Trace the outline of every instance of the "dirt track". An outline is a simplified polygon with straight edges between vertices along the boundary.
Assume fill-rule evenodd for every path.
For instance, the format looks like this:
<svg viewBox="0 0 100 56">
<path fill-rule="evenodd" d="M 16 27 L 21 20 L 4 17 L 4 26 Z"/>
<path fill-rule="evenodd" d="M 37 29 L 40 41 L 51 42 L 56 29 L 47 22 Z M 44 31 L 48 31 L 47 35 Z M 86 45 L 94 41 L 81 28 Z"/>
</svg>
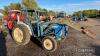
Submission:
<svg viewBox="0 0 100 56">
<path fill-rule="evenodd" d="M 100 32 L 100 28 L 99 23 L 100 25 L 99 21 L 98 23 L 95 23 L 99 25 L 94 25 L 93 27 L 93 23 L 91 27 L 90 24 L 88 28 L 94 31 L 97 35 L 96 39 L 94 39 L 94 40 L 83 34 L 71 28 L 70 29 L 69 35 L 68 36 L 66 40 L 58 43 L 58 47 L 56 51 L 51 53 L 52 52 L 47 52 L 43 50 L 42 49 L 40 45 L 40 42 L 39 41 L 35 39 L 31 39 L 31 41 L 25 46 L 19 46 L 14 43 L 10 36 L 11 35 L 4 36 L 6 35 L 2 33 L 1 35 L 0 33 L 0 56 L 7 56 L 5 55 L 10 56 L 100 56 L 100 37 L 99 39 L 100 35 L 99 36 Z M 90 49 L 89 48 L 93 51 L 91 52 L 83 52 L 79 50 L 82 50 L 84 48 Z M 85 26 L 87 26 L 87 24 L 83 22 L 81 24 Z M 92 20 L 90 20 L 86 23 L 90 22 Z"/>
</svg>

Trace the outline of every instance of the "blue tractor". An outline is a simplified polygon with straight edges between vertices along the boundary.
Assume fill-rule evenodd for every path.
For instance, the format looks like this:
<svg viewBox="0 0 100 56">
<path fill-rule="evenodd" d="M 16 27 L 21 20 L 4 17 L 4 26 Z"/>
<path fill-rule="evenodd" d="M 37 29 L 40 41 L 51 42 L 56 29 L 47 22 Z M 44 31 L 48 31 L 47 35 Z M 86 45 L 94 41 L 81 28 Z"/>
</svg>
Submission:
<svg viewBox="0 0 100 56">
<path fill-rule="evenodd" d="M 12 35 L 15 42 L 20 45 L 24 45 L 28 44 L 29 40 L 30 42 L 30 37 L 33 36 L 39 38 L 41 40 L 43 48 L 45 49 L 43 50 L 51 51 L 55 51 L 57 48 L 57 42 L 65 39 L 68 33 L 68 26 L 64 24 L 56 23 L 52 23 L 49 21 L 42 21 L 40 20 L 38 12 L 40 11 L 34 10 L 21 10 L 25 15 L 25 20 L 22 22 L 19 18 L 18 16 L 18 20 L 16 25 L 15 25 L 12 31 Z M 44 19 L 49 19 L 47 17 Z"/>
</svg>

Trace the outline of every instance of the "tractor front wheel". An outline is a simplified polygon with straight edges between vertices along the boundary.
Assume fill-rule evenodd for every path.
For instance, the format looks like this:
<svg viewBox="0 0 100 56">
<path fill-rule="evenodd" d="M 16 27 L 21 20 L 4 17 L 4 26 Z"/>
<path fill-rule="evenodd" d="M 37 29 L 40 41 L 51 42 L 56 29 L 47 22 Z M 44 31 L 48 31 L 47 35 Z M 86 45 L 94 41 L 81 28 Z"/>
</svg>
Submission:
<svg viewBox="0 0 100 56">
<path fill-rule="evenodd" d="M 54 51 L 57 49 L 57 43 L 55 39 L 53 37 L 47 36 L 48 37 L 44 37 L 42 44 L 43 44 L 43 48 L 44 50 L 53 52 Z"/>
<path fill-rule="evenodd" d="M 15 25 L 14 29 L 13 27 L 12 35 L 15 42 L 20 45 L 26 45 L 30 40 L 30 36 L 29 31 L 27 27 L 21 24 L 17 24 L 19 25 Z"/>
</svg>

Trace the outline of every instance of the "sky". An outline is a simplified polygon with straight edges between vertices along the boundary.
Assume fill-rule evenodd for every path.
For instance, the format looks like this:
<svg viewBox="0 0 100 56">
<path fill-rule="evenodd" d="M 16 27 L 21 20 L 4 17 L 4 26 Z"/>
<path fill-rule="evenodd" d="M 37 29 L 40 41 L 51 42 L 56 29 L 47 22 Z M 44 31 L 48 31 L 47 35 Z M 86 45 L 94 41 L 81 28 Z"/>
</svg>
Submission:
<svg viewBox="0 0 100 56">
<path fill-rule="evenodd" d="M 71 14 L 76 11 L 82 10 L 95 9 L 100 9 L 100 0 L 37 0 L 37 1 L 39 5 L 39 7 L 44 8 L 51 10 L 58 11 L 64 11 L 69 14 Z M 0 8 L 3 9 L 3 7 L 10 4 L 10 3 L 14 3 L 21 2 L 21 0 L 0 0 Z"/>
</svg>

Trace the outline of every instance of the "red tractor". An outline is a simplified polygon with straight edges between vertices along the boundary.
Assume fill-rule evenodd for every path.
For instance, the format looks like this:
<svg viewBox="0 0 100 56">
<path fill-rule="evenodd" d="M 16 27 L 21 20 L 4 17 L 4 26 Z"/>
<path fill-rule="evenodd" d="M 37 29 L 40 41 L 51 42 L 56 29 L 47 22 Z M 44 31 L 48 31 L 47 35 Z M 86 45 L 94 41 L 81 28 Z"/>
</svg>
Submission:
<svg viewBox="0 0 100 56">
<path fill-rule="evenodd" d="M 25 19 L 25 17 L 24 12 L 23 12 L 19 10 L 11 10 L 7 13 L 9 13 L 8 16 L 3 19 L 4 24 L 6 24 L 8 28 L 8 29 L 12 29 L 13 28 L 15 24 L 17 24 L 18 19 L 20 19 L 20 21 L 24 21 Z"/>
</svg>

